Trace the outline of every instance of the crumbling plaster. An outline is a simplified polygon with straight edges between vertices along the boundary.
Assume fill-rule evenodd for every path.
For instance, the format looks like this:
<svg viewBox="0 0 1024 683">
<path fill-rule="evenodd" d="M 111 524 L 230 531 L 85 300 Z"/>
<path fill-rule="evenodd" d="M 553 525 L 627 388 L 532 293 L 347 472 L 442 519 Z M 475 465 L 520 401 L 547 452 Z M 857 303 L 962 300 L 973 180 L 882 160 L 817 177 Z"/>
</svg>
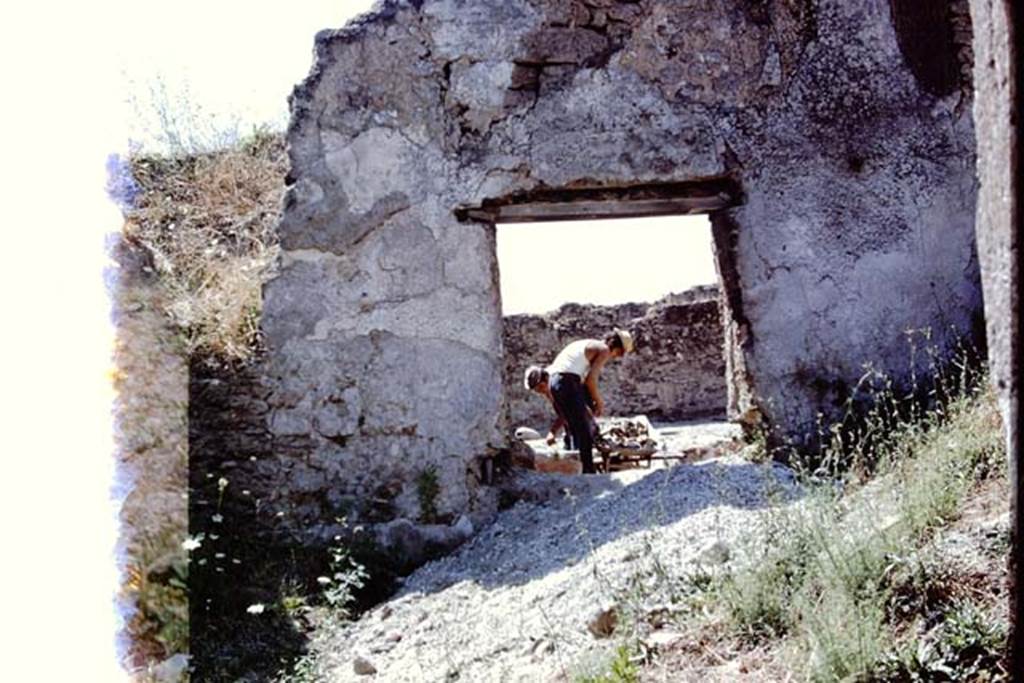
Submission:
<svg viewBox="0 0 1024 683">
<path fill-rule="evenodd" d="M 345 28 L 317 34 L 314 69 L 291 97 L 289 188 L 279 229 L 284 252 L 279 275 L 266 286 L 263 325 L 270 350 L 271 430 L 277 436 L 312 437 L 302 468 L 360 498 L 390 491 L 396 515 L 416 516 L 415 475 L 426 466 L 438 471 L 441 515 L 489 507 L 477 459 L 508 443 L 502 426 L 502 323 L 492 225 L 455 220 L 455 207 L 536 189 L 609 186 L 733 177 L 743 188 L 743 203 L 713 217 L 722 283 L 732 415 L 761 415 L 778 439 L 805 440 L 820 413 L 832 417 L 868 362 L 901 380 L 910 366 L 907 330 L 928 329 L 941 356 L 978 321 L 981 304 L 974 240 L 974 135 L 962 88 L 940 95 L 924 85 L 902 52 L 889 2 L 882 0 L 433 0 L 386 1 Z"/>
</svg>

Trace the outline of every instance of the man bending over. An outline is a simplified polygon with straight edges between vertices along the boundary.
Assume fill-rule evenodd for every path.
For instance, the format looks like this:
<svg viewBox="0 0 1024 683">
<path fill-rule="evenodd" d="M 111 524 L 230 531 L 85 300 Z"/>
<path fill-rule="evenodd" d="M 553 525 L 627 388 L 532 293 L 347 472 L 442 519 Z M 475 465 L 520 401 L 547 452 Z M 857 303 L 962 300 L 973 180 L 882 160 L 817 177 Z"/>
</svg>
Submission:
<svg viewBox="0 0 1024 683">
<path fill-rule="evenodd" d="M 631 333 L 616 328 L 602 340 L 592 339 L 577 340 L 567 345 L 547 368 L 532 366 L 525 372 L 524 383 L 527 388 L 543 395 L 552 403 L 557 416 L 548 435 L 548 443 L 553 444 L 558 429 L 564 424 L 572 435 L 574 442 L 579 450 L 583 473 L 594 473 L 593 442 L 597 429 L 594 418 L 604 414 L 604 402 L 598 389 L 598 379 L 602 368 L 609 359 L 619 358 L 634 349 Z M 593 408 L 588 407 L 588 402 L 592 402 Z"/>
</svg>

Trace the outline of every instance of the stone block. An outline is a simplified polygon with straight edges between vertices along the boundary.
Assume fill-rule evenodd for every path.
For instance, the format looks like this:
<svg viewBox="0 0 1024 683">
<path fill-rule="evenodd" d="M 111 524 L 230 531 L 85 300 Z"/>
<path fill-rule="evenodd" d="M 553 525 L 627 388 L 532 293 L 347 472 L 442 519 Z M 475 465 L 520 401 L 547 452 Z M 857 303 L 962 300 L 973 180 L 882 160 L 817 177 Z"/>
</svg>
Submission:
<svg viewBox="0 0 1024 683">
<path fill-rule="evenodd" d="M 536 31 L 526 39 L 523 56 L 516 60 L 523 64 L 546 65 L 568 64 L 575 65 L 584 65 L 602 55 L 609 47 L 607 38 L 598 32 L 578 27 L 552 27 Z"/>
</svg>

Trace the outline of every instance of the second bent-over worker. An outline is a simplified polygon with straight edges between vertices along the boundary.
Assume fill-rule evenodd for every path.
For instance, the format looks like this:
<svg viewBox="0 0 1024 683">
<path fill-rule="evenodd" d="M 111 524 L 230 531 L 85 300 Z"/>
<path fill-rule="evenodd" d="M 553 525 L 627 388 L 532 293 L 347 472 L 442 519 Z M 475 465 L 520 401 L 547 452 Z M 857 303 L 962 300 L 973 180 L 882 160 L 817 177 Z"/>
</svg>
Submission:
<svg viewBox="0 0 1024 683">
<path fill-rule="evenodd" d="M 548 397 L 555 409 L 557 417 L 548 436 L 548 444 L 553 443 L 556 430 L 564 424 L 570 433 L 579 452 L 583 473 L 594 473 L 593 452 L 593 441 L 597 430 L 594 418 L 602 415 L 604 411 L 604 402 L 598 389 L 598 379 L 602 368 L 609 359 L 618 358 L 634 350 L 632 335 L 627 331 L 616 328 L 602 340 L 592 339 L 577 340 L 567 345 L 547 368 L 541 369 L 535 366 L 528 368 L 524 380 L 526 387 Z"/>
</svg>

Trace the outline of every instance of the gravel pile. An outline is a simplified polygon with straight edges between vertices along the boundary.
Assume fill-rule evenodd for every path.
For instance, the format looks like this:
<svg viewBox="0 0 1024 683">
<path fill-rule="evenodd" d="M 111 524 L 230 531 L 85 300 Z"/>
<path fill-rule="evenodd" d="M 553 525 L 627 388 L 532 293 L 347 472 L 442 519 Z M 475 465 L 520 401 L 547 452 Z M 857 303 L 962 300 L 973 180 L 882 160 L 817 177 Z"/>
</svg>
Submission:
<svg viewBox="0 0 1024 683">
<path fill-rule="evenodd" d="M 537 491 L 536 502 L 519 501 L 452 555 L 426 565 L 409 577 L 397 596 L 319 643 L 320 667 L 326 680 L 445 681 L 529 681 L 568 680 L 604 660 L 616 646 L 617 615 L 638 609 L 652 614 L 665 605 L 628 603 L 627 591 L 658 562 L 672 575 L 683 575 L 698 564 L 715 565 L 729 562 L 757 526 L 760 513 L 770 506 L 791 504 L 799 495 L 790 472 L 782 467 L 751 464 L 734 454 L 692 464 L 583 477 L 522 472 L 513 484 L 522 490 Z"/>
</svg>

